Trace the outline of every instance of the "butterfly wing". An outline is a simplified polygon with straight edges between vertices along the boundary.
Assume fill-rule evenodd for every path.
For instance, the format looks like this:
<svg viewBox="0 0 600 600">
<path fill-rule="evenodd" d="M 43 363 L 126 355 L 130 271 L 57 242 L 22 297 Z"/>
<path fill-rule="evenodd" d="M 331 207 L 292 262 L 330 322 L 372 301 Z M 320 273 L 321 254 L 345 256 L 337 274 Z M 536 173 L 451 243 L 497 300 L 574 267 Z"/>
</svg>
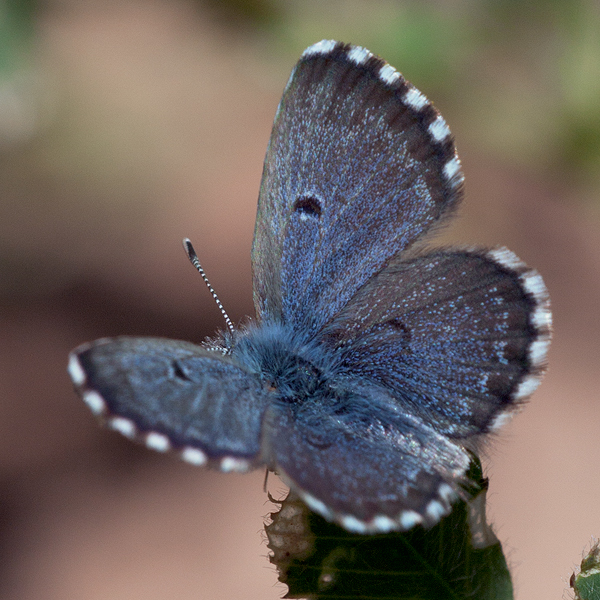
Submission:
<svg viewBox="0 0 600 600">
<path fill-rule="evenodd" d="M 362 284 L 394 255 L 405 249 L 453 210 L 461 197 L 463 177 L 448 126 L 427 99 L 390 66 L 362 48 L 325 40 L 307 49 L 292 73 L 277 112 L 265 160 L 252 255 L 256 313 L 261 321 L 280 320 L 308 334 L 317 330 L 344 306 Z"/>
<path fill-rule="evenodd" d="M 275 405 L 268 411 L 266 423 L 271 423 L 269 442 L 276 457 L 275 469 L 282 479 L 315 511 L 351 531 L 365 533 L 405 530 L 417 524 L 432 525 L 450 510 L 451 501 L 461 495 L 460 486 L 471 461 L 464 449 L 419 420 L 407 414 L 377 409 L 387 402 L 378 390 L 359 390 L 355 388 L 340 397 L 321 398 L 318 402 L 309 402 L 299 405 Z"/>
<path fill-rule="evenodd" d="M 325 41 L 308 48 L 292 74 L 277 113 L 265 161 L 252 254 L 255 302 L 259 326 L 234 335 L 231 355 L 180 341 L 134 338 L 105 339 L 80 347 L 71 355 L 70 374 L 89 406 L 113 428 L 157 450 L 176 450 L 189 462 L 242 471 L 263 463 L 276 469 L 313 509 L 352 531 L 375 532 L 436 523 L 459 494 L 470 460 L 462 443 L 499 425 L 507 413 L 535 389 L 543 368 L 550 335 L 549 301 L 541 278 L 508 252 L 449 251 L 409 257 L 403 251 L 451 213 L 461 198 L 463 177 L 448 126 L 426 98 L 391 67 L 362 48 Z"/>
<path fill-rule="evenodd" d="M 71 353 L 69 372 L 76 386 L 91 409 L 112 427 L 128 437 L 137 439 L 155 450 L 180 452 L 182 458 L 197 465 L 210 464 L 226 471 L 233 470 L 244 471 L 261 463 L 260 453 L 262 422 L 267 405 L 267 392 L 255 378 L 223 354 L 187 342 L 164 339 L 122 337 L 101 340 L 81 346 Z"/>
<path fill-rule="evenodd" d="M 442 251 L 404 261 L 396 261 L 372 278 L 323 330 L 324 340 L 344 356 L 342 369 L 351 376 L 376 382 L 391 390 L 403 408 L 443 434 L 456 438 L 465 438 L 490 431 L 502 423 L 508 413 L 535 390 L 543 373 L 551 331 L 551 318 L 548 295 L 541 276 L 527 267 L 512 253 L 504 248 L 491 251 Z"/>
</svg>

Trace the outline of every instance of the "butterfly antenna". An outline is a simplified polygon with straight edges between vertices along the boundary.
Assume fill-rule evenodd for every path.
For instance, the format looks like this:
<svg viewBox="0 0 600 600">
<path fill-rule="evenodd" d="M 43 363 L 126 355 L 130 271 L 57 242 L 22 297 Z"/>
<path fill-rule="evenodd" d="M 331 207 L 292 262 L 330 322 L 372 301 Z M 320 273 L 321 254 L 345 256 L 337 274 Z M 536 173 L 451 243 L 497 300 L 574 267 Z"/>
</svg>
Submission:
<svg viewBox="0 0 600 600">
<path fill-rule="evenodd" d="M 232 322 L 225 310 L 215 291 L 211 285 L 201 265 L 191 242 L 188 238 L 183 238 L 183 245 L 189 259 L 192 264 L 200 274 L 208 289 L 214 299 L 224 318 L 230 333 L 234 334 L 234 327 Z"/>
</svg>

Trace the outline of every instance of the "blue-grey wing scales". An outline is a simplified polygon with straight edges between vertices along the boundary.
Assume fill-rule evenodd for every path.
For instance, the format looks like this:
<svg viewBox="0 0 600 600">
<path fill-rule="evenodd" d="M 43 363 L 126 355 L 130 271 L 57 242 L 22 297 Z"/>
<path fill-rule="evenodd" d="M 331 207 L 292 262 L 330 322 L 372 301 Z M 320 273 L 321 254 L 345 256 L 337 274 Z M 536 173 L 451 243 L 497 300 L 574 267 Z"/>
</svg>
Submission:
<svg viewBox="0 0 600 600">
<path fill-rule="evenodd" d="M 463 178 L 449 128 L 430 102 L 389 65 L 363 48 L 325 41 L 308 48 L 293 71 L 277 111 L 265 161 L 252 254 L 255 304 L 258 318 L 263 321 L 281 321 L 310 336 L 342 308 L 371 275 L 451 213 L 461 199 Z"/>
<path fill-rule="evenodd" d="M 269 394 L 259 380 L 220 352 L 187 342 L 156 338 L 120 337 L 100 340 L 77 348 L 71 353 L 70 374 L 83 397 L 97 415 L 108 421 L 108 425 L 128 436 L 136 438 L 157 450 L 174 450 L 180 452 L 184 459 L 201 464 L 207 463 L 225 470 L 244 470 L 262 463 L 261 450 L 262 420 L 269 401 Z"/>
</svg>

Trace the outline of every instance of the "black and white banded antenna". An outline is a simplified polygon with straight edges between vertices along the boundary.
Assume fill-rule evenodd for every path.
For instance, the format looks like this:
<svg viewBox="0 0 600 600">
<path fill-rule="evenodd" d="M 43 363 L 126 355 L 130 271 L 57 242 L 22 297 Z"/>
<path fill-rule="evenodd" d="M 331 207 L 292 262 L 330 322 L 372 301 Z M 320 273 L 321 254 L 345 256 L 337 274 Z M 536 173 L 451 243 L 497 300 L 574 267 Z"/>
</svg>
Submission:
<svg viewBox="0 0 600 600">
<path fill-rule="evenodd" d="M 210 293 L 213 297 L 224 318 L 227 326 L 232 335 L 234 332 L 234 327 L 232 322 L 224 308 L 215 291 L 211 285 L 201 265 L 191 242 L 188 238 L 183 238 L 183 245 L 189 259 L 192 264 L 200 274 Z"/>
</svg>

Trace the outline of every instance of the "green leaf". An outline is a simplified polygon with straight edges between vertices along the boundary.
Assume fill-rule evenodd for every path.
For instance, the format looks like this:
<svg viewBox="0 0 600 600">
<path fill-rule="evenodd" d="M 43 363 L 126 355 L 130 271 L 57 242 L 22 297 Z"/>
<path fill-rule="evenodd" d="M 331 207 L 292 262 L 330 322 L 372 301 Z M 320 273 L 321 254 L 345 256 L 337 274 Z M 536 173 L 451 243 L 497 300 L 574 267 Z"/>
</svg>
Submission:
<svg viewBox="0 0 600 600">
<path fill-rule="evenodd" d="M 600 600 L 600 551 L 599 542 L 596 542 L 582 561 L 580 573 L 571 577 L 571 587 L 573 587 L 575 595 L 575 600 Z"/>
<path fill-rule="evenodd" d="M 407 532 L 367 536 L 350 533 L 313 513 L 296 497 L 291 494 L 282 502 L 279 512 L 272 515 L 272 523 L 266 526 L 269 546 L 273 553 L 271 560 L 278 568 L 280 581 L 287 584 L 289 591 L 285 598 L 336 599 L 361 598 L 375 599 L 448 600 L 468 599 L 489 600 L 512 600 L 512 584 L 501 546 L 485 520 L 485 497 L 487 482 L 482 476 L 478 461 L 471 469 L 471 480 L 477 482 L 470 491 L 472 498 L 469 502 L 458 502 L 450 514 L 429 530 L 418 526 Z"/>
</svg>

